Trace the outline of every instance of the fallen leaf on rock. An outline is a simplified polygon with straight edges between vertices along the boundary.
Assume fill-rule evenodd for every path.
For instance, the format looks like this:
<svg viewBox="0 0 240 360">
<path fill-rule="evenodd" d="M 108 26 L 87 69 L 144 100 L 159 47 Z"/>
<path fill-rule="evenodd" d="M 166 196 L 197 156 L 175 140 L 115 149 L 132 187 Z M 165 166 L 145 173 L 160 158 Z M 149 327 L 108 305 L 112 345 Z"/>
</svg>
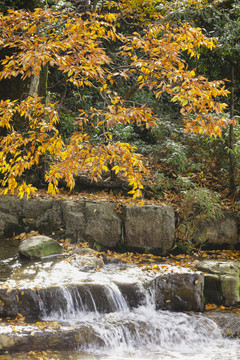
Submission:
<svg viewBox="0 0 240 360">
<path fill-rule="evenodd" d="M 212 310 L 217 309 L 217 305 L 215 304 L 206 304 L 205 307 L 206 310 Z"/>
<path fill-rule="evenodd" d="M 25 317 L 19 313 L 17 313 L 17 315 L 15 319 L 15 321 L 23 323 L 25 323 Z"/>
</svg>

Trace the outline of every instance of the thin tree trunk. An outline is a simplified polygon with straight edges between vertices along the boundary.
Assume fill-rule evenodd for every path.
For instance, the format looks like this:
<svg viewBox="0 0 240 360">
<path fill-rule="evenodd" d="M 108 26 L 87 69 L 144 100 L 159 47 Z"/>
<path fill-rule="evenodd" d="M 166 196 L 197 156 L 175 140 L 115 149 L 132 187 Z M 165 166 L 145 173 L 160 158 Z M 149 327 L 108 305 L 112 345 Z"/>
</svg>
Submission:
<svg viewBox="0 0 240 360">
<path fill-rule="evenodd" d="M 234 146 L 234 129 L 232 124 L 230 124 L 229 131 L 229 177 L 230 193 L 234 193 L 236 189 L 235 180 L 235 160 L 233 152 Z M 234 90 L 235 82 L 234 65 L 232 62 L 231 67 L 231 89 L 230 110 L 230 119 L 232 120 L 234 117 Z"/>
<path fill-rule="evenodd" d="M 29 89 L 29 96 L 32 96 L 33 97 L 38 94 L 38 90 L 40 78 L 40 76 L 38 76 L 34 74 L 35 75 L 32 75 L 30 84 Z"/>
<path fill-rule="evenodd" d="M 48 79 L 48 75 L 49 67 L 47 63 L 46 65 L 42 67 L 42 69 L 40 73 L 40 76 L 38 90 L 38 95 L 41 97 L 43 97 L 43 103 L 46 104 L 47 96 L 47 91 Z"/>
<path fill-rule="evenodd" d="M 92 10 L 94 13 L 97 7 L 98 0 L 93 0 L 92 3 Z"/>
</svg>

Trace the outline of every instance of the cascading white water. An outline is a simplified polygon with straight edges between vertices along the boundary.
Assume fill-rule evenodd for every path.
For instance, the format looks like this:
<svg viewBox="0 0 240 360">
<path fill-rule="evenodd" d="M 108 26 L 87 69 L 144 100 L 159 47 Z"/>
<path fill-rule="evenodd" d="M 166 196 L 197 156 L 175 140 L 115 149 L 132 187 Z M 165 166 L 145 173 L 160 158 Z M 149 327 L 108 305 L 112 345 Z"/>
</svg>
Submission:
<svg viewBox="0 0 240 360">
<path fill-rule="evenodd" d="M 166 311 L 155 310 L 155 298 L 154 289 L 145 288 L 140 281 L 138 285 L 141 300 L 138 306 L 132 309 L 128 305 L 118 286 L 114 283 L 108 283 L 103 287 L 107 300 L 111 305 L 113 311 L 106 313 L 100 313 L 97 309 L 97 305 L 95 301 L 95 294 L 88 290 L 93 305 L 90 310 L 78 299 L 79 308 L 76 308 L 76 294 L 72 288 L 62 288 L 66 301 L 65 310 L 50 313 L 44 320 L 55 320 L 73 325 L 87 330 L 90 341 L 79 344 L 80 355 L 75 360 L 85 359 L 130 360 L 134 359 L 163 360 L 181 360 L 185 359 L 194 360 L 227 360 L 238 359 L 237 353 L 239 348 L 235 348 L 235 342 L 228 340 L 224 340 L 221 335 L 221 331 L 213 321 L 200 315 L 193 314 L 177 313 Z"/>
<path fill-rule="evenodd" d="M 155 310 L 155 290 L 153 284 L 154 275 L 135 267 L 107 266 L 97 272 L 88 273 L 80 271 L 64 261 L 60 262 L 49 261 L 45 263 L 34 263 L 25 268 L 18 268 L 8 282 L 9 288 L 31 288 L 38 287 L 36 300 L 39 306 L 42 320 L 57 320 L 61 326 L 68 325 L 80 331 L 78 349 L 59 353 L 58 358 L 62 360 L 70 359 L 75 360 L 171 360 L 240 360 L 240 346 L 239 341 L 222 339 L 220 330 L 212 320 L 206 318 L 202 315 L 180 313 Z M 19 356 L 11 359 L 26 359 Z M 55 358 L 49 355 L 49 360 Z M 0 360 L 6 360 L 0 356 Z"/>
</svg>

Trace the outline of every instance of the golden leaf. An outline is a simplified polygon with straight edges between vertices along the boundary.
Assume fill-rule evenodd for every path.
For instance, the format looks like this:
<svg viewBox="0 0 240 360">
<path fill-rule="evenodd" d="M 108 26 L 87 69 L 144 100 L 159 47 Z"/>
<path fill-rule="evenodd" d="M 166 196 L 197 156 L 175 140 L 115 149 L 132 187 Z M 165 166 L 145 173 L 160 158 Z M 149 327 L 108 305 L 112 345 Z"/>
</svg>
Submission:
<svg viewBox="0 0 240 360">
<path fill-rule="evenodd" d="M 205 307 L 206 310 L 212 310 L 217 309 L 217 305 L 215 304 L 206 304 Z"/>
</svg>

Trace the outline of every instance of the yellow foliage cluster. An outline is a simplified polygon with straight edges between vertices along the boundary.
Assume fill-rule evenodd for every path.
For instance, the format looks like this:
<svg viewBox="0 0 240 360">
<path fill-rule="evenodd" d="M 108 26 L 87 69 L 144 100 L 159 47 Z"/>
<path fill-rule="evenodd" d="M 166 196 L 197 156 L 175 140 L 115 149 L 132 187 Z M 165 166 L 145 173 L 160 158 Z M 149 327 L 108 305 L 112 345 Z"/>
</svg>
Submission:
<svg viewBox="0 0 240 360">
<path fill-rule="evenodd" d="M 136 106 L 121 98 L 118 93 L 110 88 L 121 78 L 127 81 L 134 78 L 139 89 L 147 86 L 158 99 L 164 91 L 171 96 L 173 102 L 179 102 L 184 120 L 186 131 L 213 136 L 220 135 L 229 122 L 222 114 L 227 104 L 219 102 L 218 98 L 229 95 L 222 81 L 209 81 L 203 76 L 196 75 L 196 69 L 189 69 L 183 55 L 199 58 L 199 47 L 211 49 L 216 46 L 216 41 L 203 35 L 202 31 L 187 24 L 170 24 L 164 16 L 164 12 L 173 2 L 159 0 L 123 0 L 118 7 L 114 1 L 106 1 L 107 10 L 92 14 L 64 13 L 47 9 L 36 9 L 32 12 L 22 10 L 16 11 L 10 10 L 7 15 L 0 14 L 0 46 L 11 49 L 11 54 L 1 60 L 0 80 L 18 76 L 24 79 L 38 77 L 45 64 L 66 74 L 68 80 L 77 87 L 95 87 L 104 100 L 103 109 L 92 108 L 89 114 L 80 109 L 77 121 L 80 130 L 72 136 L 68 144 L 63 143 L 56 126 L 59 120 L 55 104 L 46 103 L 36 94 L 17 101 L 0 101 L 0 126 L 7 133 L 0 137 L 0 172 L 2 176 L 1 184 L 6 187 L 6 192 L 17 193 L 20 197 L 29 195 L 37 189 L 23 181 L 23 174 L 33 166 L 38 165 L 41 157 L 47 155 L 50 163 L 49 169 L 45 176 L 49 193 L 54 194 L 58 191 L 59 180 L 63 179 L 71 190 L 75 185 L 74 175 L 80 172 L 89 174 L 96 181 L 111 170 L 127 179 L 132 188 L 130 192 L 134 198 L 141 197 L 143 186 L 143 175 L 148 173 L 134 147 L 126 143 L 114 142 L 110 130 L 116 124 L 133 124 L 150 128 L 158 122 L 157 116 L 146 106 Z M 128 21 L 140 24 L 145 28 L 143 32 L 135 32 L 131 35 L 124 35 L 118 32 L 119 23 L 124 15 Z M 124 59 L 126 65 L 118 67 L 105 49 L 103 43 L 116 41 L 121 44 L 115 56 Z M 88 124 L 101 127 L 103 142 L 95 144 L 85 129 Z M 186 6 L 203 3 L 208 0 L 183 0 Z M 15 125 L 16 116 L 21 119 L 22 127 L 18 130 Z"/>
</svg>

